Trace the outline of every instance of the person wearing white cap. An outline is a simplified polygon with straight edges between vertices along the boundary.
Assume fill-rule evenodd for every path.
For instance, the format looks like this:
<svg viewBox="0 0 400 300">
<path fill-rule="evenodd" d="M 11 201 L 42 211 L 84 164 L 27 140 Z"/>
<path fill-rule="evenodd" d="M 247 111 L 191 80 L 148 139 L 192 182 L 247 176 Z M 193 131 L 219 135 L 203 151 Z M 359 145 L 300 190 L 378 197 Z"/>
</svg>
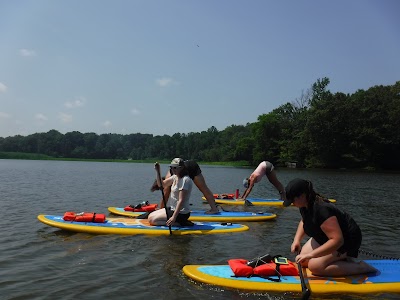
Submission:
<svg viewBox="0 0 400 300">
<path fill-rule="evenodd" d="M 273 184 L 278 191 L 280 195 L 280 199 L 284 200 L 286 199 L 284 187 L 278 179 L 274 170 L 274 167 L 272 163 L 268 161 L 262 161 L 249 177 L 243 180 L 243 184 L 246 189 L 243 194 L 241 198 L 242 199 L 246 200 L 253 188 L 256 183 L 260 182 L 263 177 L 266 176 L 270 183 Z"/>
<path fill-rule="evenodd" d="M 190 205 L 189 200 L 193 184 L 192 179 L 188 176 L 189 174 L 181 158 L 176 158 L 171 161 L 170 169 L 173 175 L 160 182 L 157 184 L 170 189 L 170 197 L 164 199 L 171 205 L 167 208 L 168 212 L 168 218 L 164 209 L 160 209 L 153 212 L 148 215 L 148 220 L 151 225 L 165 225 L 170 226 L 177 225 L 177 223 L 182 226 L 193 224 L 188 219 L 190 216 Z M 157 162 L 155 166 L 158 175 L 160 172 L 160 166 Z M 162 207 L 164 207 L 164 201 L 162 201 Z"/>
<path fill-rule="evenodd" d="M 219 212 L 219 211 L 216 205 L 214 197 L 212 192 L 207 185 L 199 165 L 193 160 L 184 160 L 180 158 L 176 158 L 173 160 L 180 160 L 180 164 L 182 161 L 187 171 L 189 176 L 193 181 L 196 186 L 204 196 L 209 204 L 211 209 L 205 212 L 211 214 L 215 214 Z M 171 191 L 170 187 L 164 187 L 164 194 L 167 200 L 169 196 Z M 159 187 L 155 181 L 150 190 L 153 192 L 159 189 Z M 170 169 L 165 176 L 165 180 L 166 179 L 173 175 L 171 168 Z M 159 207 L 163 207 L 162 200 Z"/>
</svg>

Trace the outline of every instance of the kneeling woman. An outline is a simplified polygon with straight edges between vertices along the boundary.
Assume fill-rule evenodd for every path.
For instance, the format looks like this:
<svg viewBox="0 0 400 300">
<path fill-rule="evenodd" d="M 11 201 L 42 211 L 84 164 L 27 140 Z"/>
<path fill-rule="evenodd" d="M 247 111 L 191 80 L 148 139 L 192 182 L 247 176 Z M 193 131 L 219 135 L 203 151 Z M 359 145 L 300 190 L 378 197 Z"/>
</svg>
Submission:
<svg viewBox="0 0 400 300">
<path fill-rule="evenodd" d="M 148 216 L 148 220 L 151 225 L 187 225 L 190 214 L 190 207 L 189 200 L 192 188 L 193 182 L 190 178 L 184 164 L 183 160 L 179 158 L 176 158 L 171 161 L 170 167 L 172 176 L 164 180 L 162 185 L 165 189 L 171 187 L 170 197 L 168 203 L 171 206 L 167 208 L 169 219 L 167 217 L 165 209 L 160 209 L 153 212 Z M 158 175 L 160 171 L 160 165 L 158 163 L 155 167 Z M 162 182 L 157 182 L 160 187 Z"/>
<path fill-rule="evenodd" d="M 298 226 L 291 248 L 291 252 L 297 252 L 301 249 L 301 253 L 296 256 L 296 262 L 300 262 L 302 266 L 307 267 L 314 275 L 325 276 L 341 276 L 358 274 L 371 272 L 375 272 L 376 269 L 364 262 L 355 262 L 352 258 L 357 258 L 362 239 L 361 230 L 352 217 L 318 194 L 314 190 L 311 182 L 303 179 L 294 179 L 286 186 L 286 199 L 283 206 L 288 206 L 292 203 L 299 208 L 302 218 Z M 311 237 L 302 248 L 301 247 L 301 242 L 305 235 Z"/>
</svg>

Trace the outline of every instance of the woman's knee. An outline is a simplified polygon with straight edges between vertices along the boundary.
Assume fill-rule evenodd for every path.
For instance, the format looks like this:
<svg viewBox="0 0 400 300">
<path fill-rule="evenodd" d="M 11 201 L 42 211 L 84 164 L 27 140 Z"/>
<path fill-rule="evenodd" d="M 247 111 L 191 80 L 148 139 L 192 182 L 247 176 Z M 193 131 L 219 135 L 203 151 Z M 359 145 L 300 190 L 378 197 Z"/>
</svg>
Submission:
<svg viewBox="0 0 400 300">
<path fill-rule="evenodd" d="M 158 210 L 153 212 L 148 215 L 148 221 L 150 225 L 155 225 L 160 218 L 159 213 L 159 211 Z"/>
<path fill-rule="evenodd" d="M 154 224 L 154 219 L 155 219 L 153 214 L 149 214 L 148 219 L 149 224 L 152 225 Z"/>
<path fill-rule="evenodd" d="M 324 269 L 325 271 L 326 266 L 323 264 L 317 259 L 310 259 L 308 263 L 308 269 L 310 270 L 312 274 L 324 274 Z"/>
</svg>

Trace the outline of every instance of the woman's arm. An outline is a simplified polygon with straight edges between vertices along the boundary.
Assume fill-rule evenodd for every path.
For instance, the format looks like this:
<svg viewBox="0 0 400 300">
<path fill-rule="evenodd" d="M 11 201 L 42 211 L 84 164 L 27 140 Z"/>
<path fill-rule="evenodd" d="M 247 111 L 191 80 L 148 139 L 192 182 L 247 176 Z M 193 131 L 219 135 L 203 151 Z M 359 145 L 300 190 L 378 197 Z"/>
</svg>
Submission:
<svg viewBox="0 0 400 300">
<path fill-rule="evenodd" d="M 291 247 L 291 251 L 292 253 L 297 252 L 301 249 L 301 242 L 305 235 L 304 229 L 303 226 L 304 225 L 302 220 L 300 220 L 293 242 Z"/>
<path fill-rule="evenodd" d="M 342 231 L 339 224 L 336 216 L 332 216 L 327 219 L 321 224 L 321 228 L 328 238 L 328 241 L 319 247 L 313 250 L 306 255 L 308 257 L 303 257 L 301 260 L 305 258 L 313 258 L 320 257 L 331 254 L 339 249 L 343 245 L 344 241 Z"/>
<path fill-rule="evenodd" d="M 251 175 L 248 181 L 249 185 L 244 192 L 242 197 L 240 198 L 245 199 L 246 199 L 252 190 L 252 189 L 254 186 L 254 177 L 252 176 Z"/>
</svg>

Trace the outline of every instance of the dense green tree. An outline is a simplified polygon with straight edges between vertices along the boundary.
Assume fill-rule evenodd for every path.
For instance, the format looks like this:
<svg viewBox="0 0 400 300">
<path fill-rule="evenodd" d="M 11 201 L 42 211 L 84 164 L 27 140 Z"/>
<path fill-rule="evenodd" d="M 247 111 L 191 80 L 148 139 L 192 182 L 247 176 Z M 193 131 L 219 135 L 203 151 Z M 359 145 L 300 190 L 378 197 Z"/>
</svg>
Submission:
<svg viewBox="0 0 400 300">
<path fill-rule="evenodd" d="M 255 145 L 253 152 L 253 158 L 252 163 L 255 164 L 260 161 L 267 160 L 275 163 L 275 162 L 279 160 L 280 146 L 279 141 L 282 134 L 282 129 L 281 124 L 279 120 L 279 116 L 275 111 L 270 113 L 261 115 L 258 118 L 258 122 L 254 125 L 253 130 Z"/>
<path fill-rule="evenodd" d="M 54 129 L 44 133 L 36 133 L 26 136 L 17 135 L 0 139 L 0 152 L 20 152 L 49 155 L 55 157 L 67 157 L 101 159 L 144 159 L 169 160 L 176 156 L 201 161 L 245 161 L 256 166 L 261 160 L 269 160 L 278 165 L 283 165 L 287 162 L 297 162 L 299 166 L 336 168 L 341 167 L 400 169 L 400 159 L 398 155 L 400 148 L 400 87 L 400 80 L 391 86 L 374 86 L 366 90 L 359 90 L 352 94 L 337 93 L 333 94 L 327 89 L 330 81 L 327 77 L 318 80 L 297 99 L 259 116 L 256 122 L 244 125 L 231 125 L 220 131 L 213 125 L 205 131 L 158 136 L 137 133 L 125 135 L 117 134 L 108 134 L 82 133 L 75 131 L 62 134 Z"/>
</svg>

